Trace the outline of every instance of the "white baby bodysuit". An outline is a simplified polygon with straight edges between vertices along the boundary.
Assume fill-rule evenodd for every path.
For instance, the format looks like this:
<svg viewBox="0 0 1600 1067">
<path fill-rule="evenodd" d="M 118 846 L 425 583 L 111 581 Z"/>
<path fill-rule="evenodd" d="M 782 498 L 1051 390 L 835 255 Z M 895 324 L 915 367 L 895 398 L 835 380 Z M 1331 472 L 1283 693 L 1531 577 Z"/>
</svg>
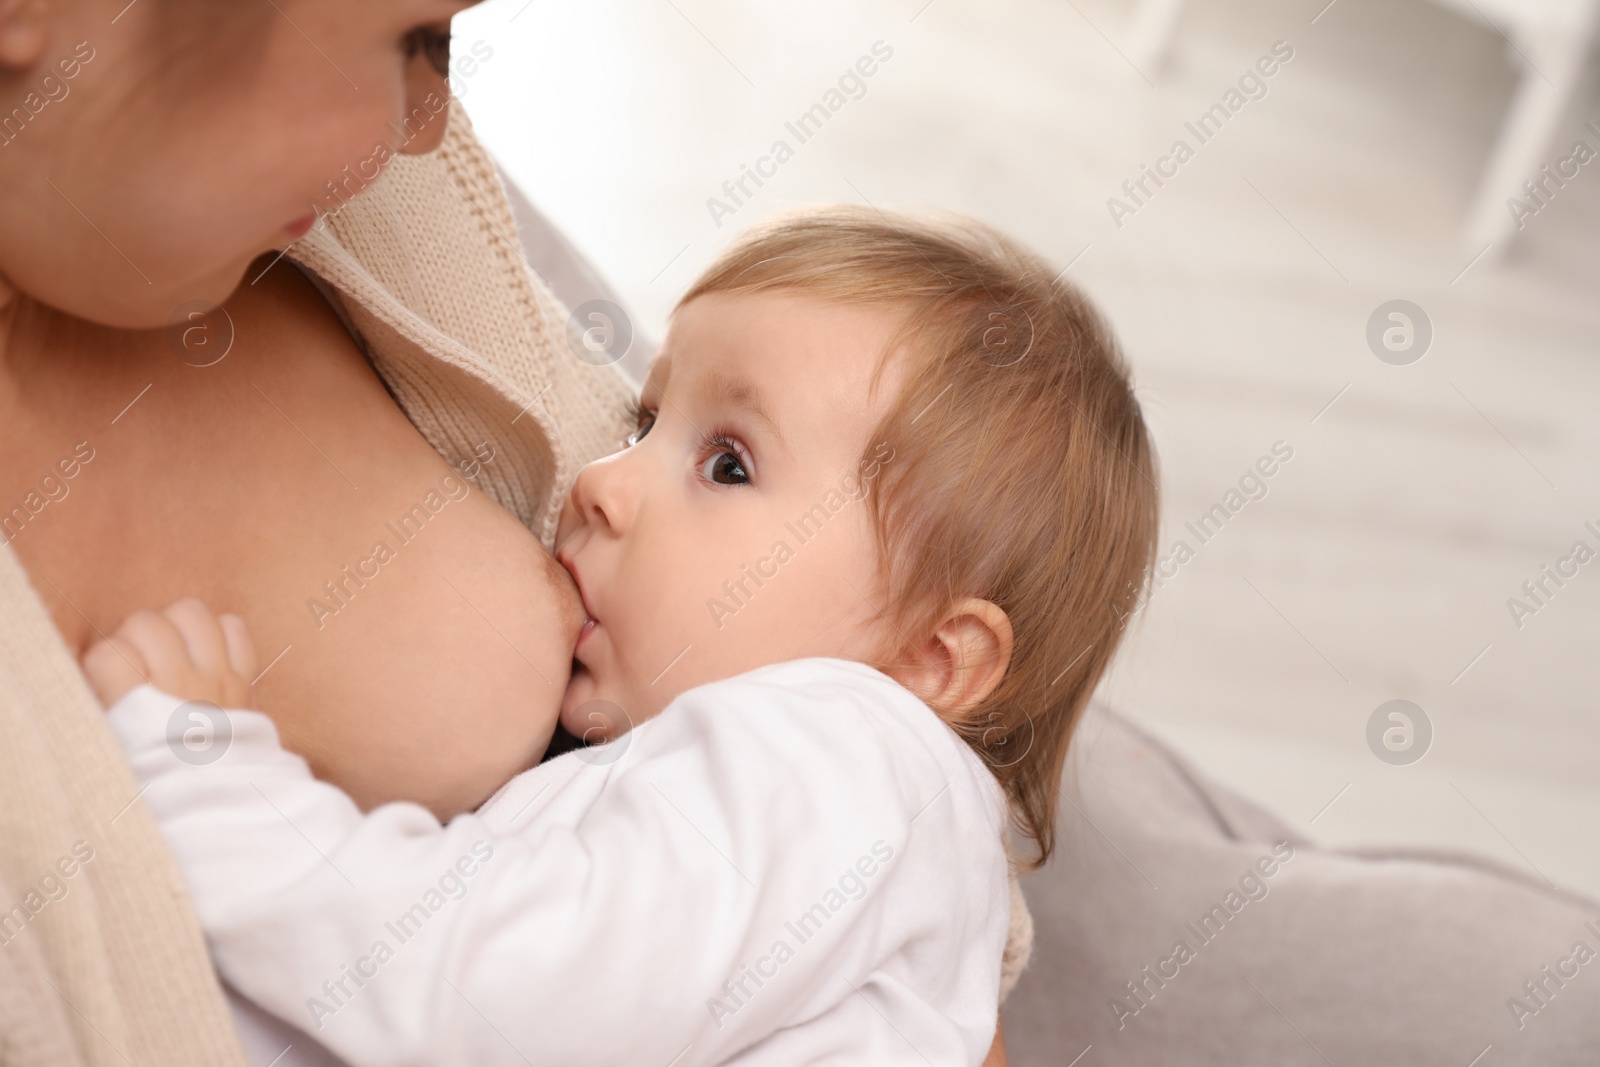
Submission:
<svg viewBox="0 0 1600 1067">
<path fill-rule="evenodd" d="M 313 778 L 303 760 L 282 750 L 271 721 L 255 711 L 212 715 L 145 685 L 114 706 L 109 718 L 186 877 L 219 971 L 245 997 L 310 1034 L 349 1064 L 604 1064 L 980 1064 L 993 1039 L 1009 914 L 1003 793 L 979 759 L 928 707 L 882 673 L 859 663 L 812 658 L 764 668 L 683 693 L 660 715 L 607 746 L 567 754 L 517 776 L 479 810 L 442 825 L 421 806 L 395 802 L 364 815 L 339 789 Z M 185 732 L 211 718 L 219 730 L 203 753 L 185 745 Z"/>
</svg>

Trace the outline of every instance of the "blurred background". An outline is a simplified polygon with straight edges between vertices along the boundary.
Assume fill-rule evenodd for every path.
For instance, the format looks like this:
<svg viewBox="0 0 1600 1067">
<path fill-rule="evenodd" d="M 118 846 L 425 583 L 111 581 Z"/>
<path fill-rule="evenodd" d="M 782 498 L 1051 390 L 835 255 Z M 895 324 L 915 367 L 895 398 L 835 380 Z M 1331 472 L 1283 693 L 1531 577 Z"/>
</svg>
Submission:
<svg viewBox="0 0 1600 1067">
<path fill-rule="evenodd" d="M 830 0 L 802 5 L 728 0 L 494 0 L 456 20 L 455 54 L 479 57 L 454 85 L 485 141 L 516 181 L 616 286 L 646 332 L 660 338 L 676 296 L 745 224 L 798 205 L 835 201 L 962 210 L 997 225 L 1053 260 L 1105 310 L 1125 348 L 1162 457 L 1165 555 L 1175 551 L 1101 694 L 1220 778 L 1326 844 L 1419 844 L 1485 853 L 1558 884 L 1600 894 L 1600 562 L 1579 563 L 1576 542 L 1600 553 L 1600 160 L 1600 119 L 1588 57 L 1596 5 L 1588 0 Z M 1392 699 L 1412 701 L 1411 732 L 1368 741 L 1374 711 Z M 1233 498 L 1243 476 L 1275 447 L 1293 456 Z M 802 142 L 785 124 L 830 101 L 838 106 Z M 840 77 L 876 51 L 875 73 L 841 87 Z M 725 187 L 759 164 L 768 174 L 733 197 Z M 1204 540 L 1188 527 L 1221 503 Z M 782 139 L 793 157 L 762 163 Z"/>
</svg>

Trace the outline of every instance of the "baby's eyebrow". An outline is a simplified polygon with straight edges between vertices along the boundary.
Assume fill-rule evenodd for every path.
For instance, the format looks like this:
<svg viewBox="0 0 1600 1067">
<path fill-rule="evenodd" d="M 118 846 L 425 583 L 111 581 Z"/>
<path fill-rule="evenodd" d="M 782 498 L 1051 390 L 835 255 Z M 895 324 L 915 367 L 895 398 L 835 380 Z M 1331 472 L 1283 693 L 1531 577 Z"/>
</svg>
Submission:
<svg viewBox="0 0 1600 1067">
<path fill-rule="evenodd" d="M 759 393 L 753 385 L 746 380 L 733 378 L 714 371 L 706 377 L 706 389 L 710 399 L 715 403 L 729 403 L 744 410 L 763 423 L 779 444 L 785 444 L 783 435 L 776 422 L 763 404 Z"/>
</svg>

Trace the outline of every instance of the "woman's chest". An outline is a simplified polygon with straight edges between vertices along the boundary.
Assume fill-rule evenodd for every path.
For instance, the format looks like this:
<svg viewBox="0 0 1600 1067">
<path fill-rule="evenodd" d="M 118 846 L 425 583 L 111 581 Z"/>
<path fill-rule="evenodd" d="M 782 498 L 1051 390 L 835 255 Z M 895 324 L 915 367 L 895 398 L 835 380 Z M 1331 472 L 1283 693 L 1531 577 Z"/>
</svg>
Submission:
<svg viewBox="0 0 1600 1067">
<path fill-rule="evenodd" d="M 0 403 L 0 529 L 31 575 L 70 649 L 79 651 L 131 612 L 192 595 L 251 624 L 265 669 L 257 690 L 291 745 L 367 803 L 434 789 L 402 769 L 429 748 L 481 763 L 492 758 L 461 739 L 444 712 L 476 698 L 485 706 L 480 729 L 502 730 L 510 763 L 537 757 L 538 732 L 518 731 L 516 688 L 564 686 L 571 646 L 558 648 L 575 613 L 564 575 L 527 530 L 474 485 L 501 452 L 487 435 L 465 470 L 448 466 L 405 418 L 314 289 L 285 265 L 228 305 L 230 328 L 215 319 L 208 328 L 233 337 L 225 355 L 204 367 L 175 331 L 145 335 L 107 334 L 103 343 L 120 348 L 18 367 Z M 444 789 L 439 805 L 468 787 L 464 781 Z M 356 761 L 351 753 L 377 749 L 376 760 Z"/>
</svg>

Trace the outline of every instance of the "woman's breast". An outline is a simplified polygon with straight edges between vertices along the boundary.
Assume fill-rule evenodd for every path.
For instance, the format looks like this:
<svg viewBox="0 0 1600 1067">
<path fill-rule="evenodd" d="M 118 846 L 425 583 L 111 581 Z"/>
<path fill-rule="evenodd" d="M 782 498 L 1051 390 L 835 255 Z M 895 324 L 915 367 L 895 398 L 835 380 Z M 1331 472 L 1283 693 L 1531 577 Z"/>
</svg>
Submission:
<svg viewBox="0 0 1600 1067">
<path fill-rule="evenodd" d="M 277 722 L 285 743 L 366 806 L 397 798 L 421 801 L 443 817 L 474 806 L 542 753 L 554 728 L 581 611 L 568 576 L 519 522 L 476 487 L 500 450 L 492 438 L 477 443 L 477 458 L 462 469 L 452 469 L 410 425 L 314 288 L 285 263 L 228 304 L 236 338 L 224 359 L 204 368 L 181 361 L 162 334 L 130 335 L 75 328 L 14 346 L 0 424 L 0 509 L 16 498 L 28 521 L 5 529 L 71 648 L 78 652 L 132 611 L 196 595 L 217 611 L 237 613 L 252 627 L 262 662 L 257 701 Z"/>
</svg>

